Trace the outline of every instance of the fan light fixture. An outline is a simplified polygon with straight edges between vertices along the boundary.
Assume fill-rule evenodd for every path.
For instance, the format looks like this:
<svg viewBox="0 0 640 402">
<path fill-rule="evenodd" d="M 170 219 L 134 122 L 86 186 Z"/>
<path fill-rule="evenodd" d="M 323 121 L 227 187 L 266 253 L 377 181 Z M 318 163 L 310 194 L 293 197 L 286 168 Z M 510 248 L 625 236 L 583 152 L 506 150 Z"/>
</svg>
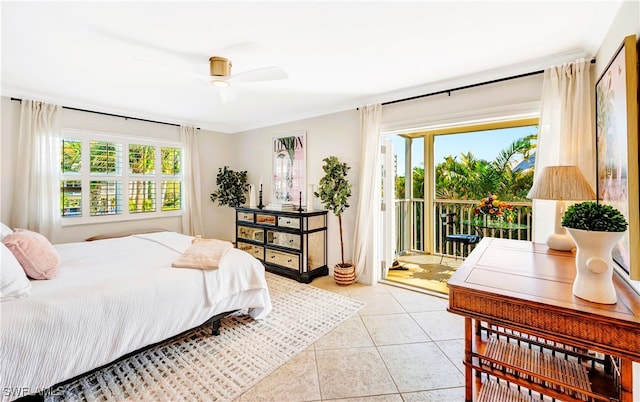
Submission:
<svg viewBox="0 0 640 402">
<path fill-rule="evenodd" d="M 225 88 L 230 86 L 229 82 L 224 79 L 230 77 L 232 64 L 228 59 L 222 57 L 214 56 L 209 58 L 210 66 L 210 76 L 212 77 L 211 84 L 216 87 L 221 88 Z"/>
<path fill-rule="evenodd" d="M 210 69 L 209 75 L 199 74 L 195 74 L 152 62 L 141 60 L 136 58 L 135 60 L 153 67 L 197 78 L 201 80 L 205 80 L 212 86 L 221 90 L 216 91 L 219 95 L 222 102 L 229 102 L 237 97 L 231 85 L 287 79 L 288 77 L 287 73 L 280 68 L 275 66 L 256 69 L 245 71 L 231 76 L 231 71 L 232 63 L 227 58 L 216 56 L 209 57 Z"/>
</svg>

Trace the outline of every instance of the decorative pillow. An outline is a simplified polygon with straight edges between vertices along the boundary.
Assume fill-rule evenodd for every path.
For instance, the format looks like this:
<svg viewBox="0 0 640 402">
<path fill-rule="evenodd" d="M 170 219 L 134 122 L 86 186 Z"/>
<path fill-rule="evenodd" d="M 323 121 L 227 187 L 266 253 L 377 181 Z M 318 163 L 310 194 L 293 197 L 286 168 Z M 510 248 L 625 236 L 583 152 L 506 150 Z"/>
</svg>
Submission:
<svg viewBox="0 0 640 402">
<path fill-rule="evenodd" d="M 9 249 L 4 244 L 0 243 L 0 264 L 0 301 L 8 300 L 26 297 L 30 295 L 31 284 L 24 271 L 15 257 Z"/>
<path fill-rule="evenodd" d="M 231 242 L 215 239 L 203 239 L 198 236 L 192 240 L 192 244 L 177 260 L 172 263 L 172 267 L 183 268 L 193 268 L 207 270 L 217 269 L 222 258 L 226 251 L 234 247 Z"/>
<path fill-rule="evenodd" d="M 60 262 L 60 257 L 57 251 L 51 244 L 47 238 L 40 234 L 29 230 L 18 229 L 17 231 L 6 236 L 3 240 L 3 242 L 16 258 L 28 276 L 33 279 L 51 279 L 56 276 Z"/>
<path fill-rule="evenodd" d="M 2 241 L 3 240 L 5 236 L 14 232 L 12 229 L 3 223 L 0 223 L 0 241 Z"/>
</svg>

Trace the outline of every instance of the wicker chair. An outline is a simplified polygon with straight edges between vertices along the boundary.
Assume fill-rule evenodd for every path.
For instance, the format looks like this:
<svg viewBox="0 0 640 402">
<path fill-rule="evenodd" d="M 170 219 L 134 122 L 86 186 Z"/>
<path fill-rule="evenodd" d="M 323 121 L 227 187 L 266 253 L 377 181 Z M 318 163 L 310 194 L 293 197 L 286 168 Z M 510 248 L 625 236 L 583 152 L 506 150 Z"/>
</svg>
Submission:
<svg viewBox="0 0 640 402">
<path fill-rule="evenodd" d="M 441 214 L 441 219 L 444 227 L 450 227 L 452 233 L 446 235 L 446 242 L 452 242 L 456 244 L 461 243 L 465 245 L 475 244 L 479 242 L 482 238 L 478 235 L 466 234 L 456 234 L 457 214 L 453 212 L 451 213 L 445 213 Z M 457 247 L 454 247 L 454 256 L 457 261 Z M 440 264 L 441 264 L 444 257 L 444 252 L 441 257 Z"/>
</svg>

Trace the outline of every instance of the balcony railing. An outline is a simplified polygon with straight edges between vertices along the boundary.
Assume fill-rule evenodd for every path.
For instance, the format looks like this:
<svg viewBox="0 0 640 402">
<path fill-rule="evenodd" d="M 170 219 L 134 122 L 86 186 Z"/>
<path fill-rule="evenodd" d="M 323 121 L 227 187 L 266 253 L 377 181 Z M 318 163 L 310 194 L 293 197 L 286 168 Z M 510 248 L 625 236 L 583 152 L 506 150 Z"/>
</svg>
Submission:
<svg viewBox="0 0 640 402">
<path fill-rule="evenodd" d="M 532 206 L 531 202 L 509 202 L 513 207 L 516 214 L 514 228 L 484 228 L 480 229 L 472 223 L 475 217 L 473 208 L 480 202 L 476 200 L 458 200 L 436 199 L 433 205 L 434 210 L 433 247 L 433 253 L 448 256 L 466 256 L 476 245 L 464 245 L 446 241 L 446 235 L 454 233 L 461 234 L 478 234 L 484 236 L 525 240 L 531 240 Z M 396 252 L 400 253 L 410 251 L 425 252 L 428 248 L 425 244 L 425 234 L 423 230 L 425 226 L 425 217 L 424 200 L 420 199 L 395 200 Z M 457 214 L 457 221 L 453 228 L 445 225 L 440 215 L 453 212 Z"/>
</svg>

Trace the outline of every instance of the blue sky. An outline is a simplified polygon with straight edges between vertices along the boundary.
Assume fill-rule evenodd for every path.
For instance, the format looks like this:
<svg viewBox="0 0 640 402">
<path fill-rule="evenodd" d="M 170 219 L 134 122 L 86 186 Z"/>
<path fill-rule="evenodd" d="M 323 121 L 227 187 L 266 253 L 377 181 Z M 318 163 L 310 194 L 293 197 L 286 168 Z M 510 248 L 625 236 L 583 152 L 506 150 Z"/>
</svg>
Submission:
<svg viewBox="0 0 640 402">
<path fill-rule="evenodd" d="M 460 160 L 460 154 L 470 151 L 474 154 L 477 159 L 483 159 L 489 161 L 493 161 L 500 151 L 517 139 L 533 133 L 537 133 L 537 128 L 533 126 L 509 128 L 458 134 L 440 135 L 435 137 L 435 160 L 436 164 L 444 161 L 445 157 L 450 155 L 457 156 Z M 404 176 L 404 140 L 397 135 L 391 136 L 394 147 L 394 151 L 397 155 L 398 175 Z M 414 140 L 414 146 L 412 152 L 412 156 L 413 166 L 423 166 L 423 140 Z"/>
</svg>

